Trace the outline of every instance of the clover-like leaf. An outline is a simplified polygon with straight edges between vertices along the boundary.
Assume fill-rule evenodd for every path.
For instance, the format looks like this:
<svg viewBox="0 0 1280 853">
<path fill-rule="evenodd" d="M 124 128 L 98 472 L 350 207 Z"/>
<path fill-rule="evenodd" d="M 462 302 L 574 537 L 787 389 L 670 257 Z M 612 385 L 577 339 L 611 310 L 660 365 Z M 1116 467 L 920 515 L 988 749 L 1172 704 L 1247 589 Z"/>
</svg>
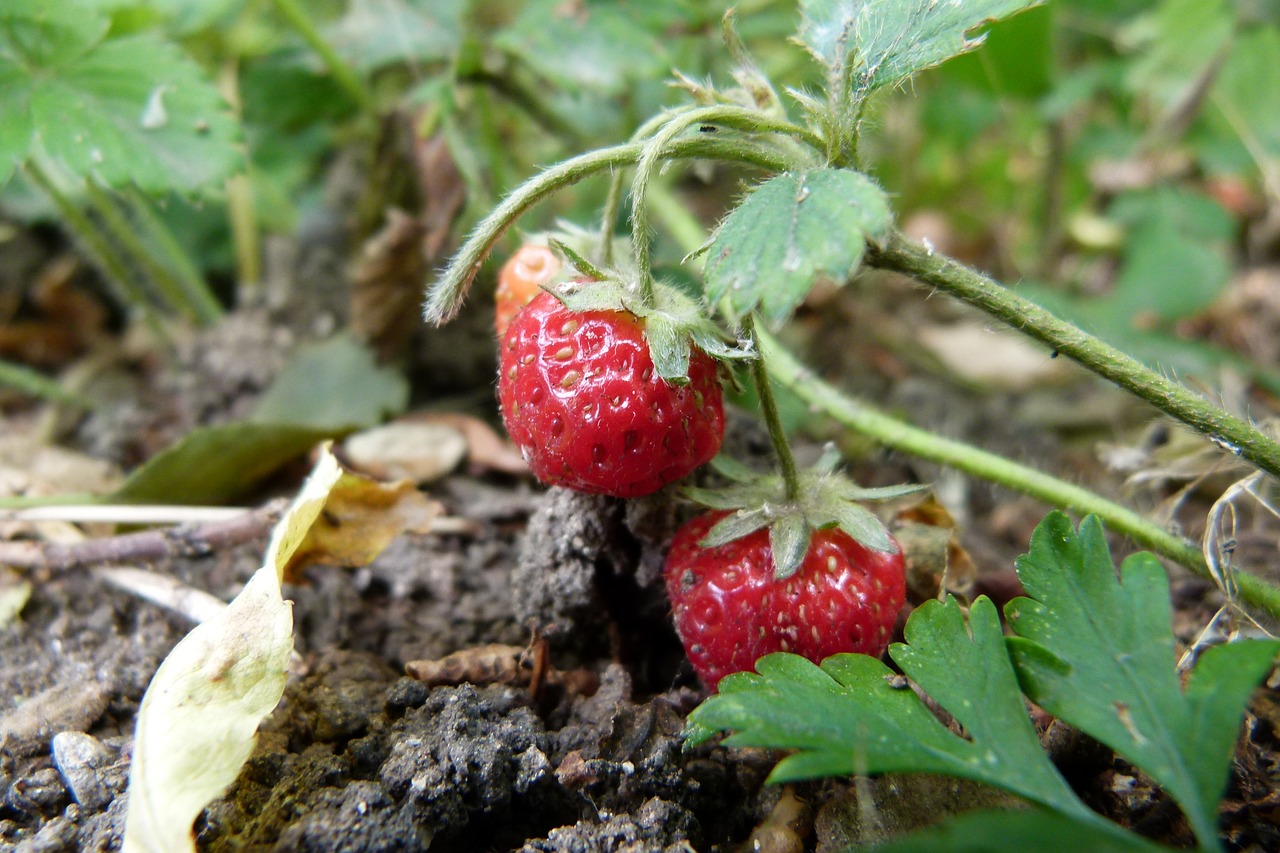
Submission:
<svg viewBox="0 0 1280 853">
<path fill-rule="evenodd" d="M 725 298 L 732 314 L 740 318 L 758 309 L 764 318 L 774 324 L 784 322 L 817 283 L 826 280 L 842 286 L 860 267 L 867 240 L 878 241 L 888 233 L 892 216 L 885 194 L 872 180 L 854 170 L 821 169 L 776 176 L 755 189 L 719 226 L 707 256 L 705 275 L 705 292 L 708 303 L 716 306 Z"/>
<path fill-rule="evenodd" d="M 1111 747 L 1152 777 L 1179 803 L 1203 847 L 1217 848 L 1216 805 L 1225 787 L 1234 742 L 1249 693 L 1271 667 L 1280 645 L 1269 641 L 1241 641 L 1206 652 L 1183 691 L 1176 676 L 1168 581 L 1162 565 L 1150 554 L 1137 554 L 1125 560 L 1117 577 L 1101 525 L 1095 517 L 1086 518 L 1077 534 L 1066 515 L 1052 512 L 1033 534 L 1030 552 L 1018 561 L 1018 574 L 1030 597 L 1015 599 L 1006 608 L 1007 619 L 1017 636 L 1007 642 L 1024 690 L 1035 703 Z"/>
<path fill-rule="evenodd" d="M 90 176 L 111 187 L 133 184 L 151 193 L 172 190 L 190 193 L 207 187 L 232 173 L 240 165 L 239 126 L 215 86 L 196 63 L 171 44 L 148 32 L 109 39 L 106 17 L 81 0 L 47 3 L 36 0 L 7 0 L 0 9 L 0 116 L 0 183 L 7 179 L 19 164 L 42 157 L 79 175 Z"/>
</svg>

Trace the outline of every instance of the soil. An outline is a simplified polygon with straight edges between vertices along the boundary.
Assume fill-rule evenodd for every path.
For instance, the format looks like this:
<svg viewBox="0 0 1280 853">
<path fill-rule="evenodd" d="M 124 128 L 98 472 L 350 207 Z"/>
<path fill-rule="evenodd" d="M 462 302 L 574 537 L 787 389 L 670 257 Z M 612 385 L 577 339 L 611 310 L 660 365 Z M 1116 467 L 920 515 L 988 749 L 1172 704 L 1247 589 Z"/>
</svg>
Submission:
<svg viewBox="0 0 1280 853">
<path fill-rule="evenodd" d="M 315 565 L 285 595 L 293 601 L 299 661 L 280 705 L 263 724 L 254 754 L 230 790 L 207 808 L 195 827 L 200 850 L 617 852 L 664 851 L 833 851 L 1006 798 L 987 789 L 935 778 L 837 779 L 785 787 L 764 784 L 777 756 L 767 751 L 725 748 L 715 741 L 688 750 L 680 737 L 685 716 L 705 697 L 670 626 L 659 578 L 664 543 L 687 510 L 671 491 L 630 503 L 540 487 L 521 477 L 463 470 L 429 487 L 451 515 L 474 524 L 469 533 L 401 535 L 372 565 L 355 571 Z M 137 705 L 159 663 L 192 625 L 182 617 L 108 586 L 87 569 L 33 577 L 32 598 L 0 637 L 0 848 L 24 853 L 119 849 L 123 827 L 131 734 Z M 261 310 L 244 312 L 191 343 L 168 370 L 137 363 L 111 386 L 115 404 L 78 423 L 66 441 L 103 458 L 132 465 L 187 428 L 241 416 L 283 361 L 286 349 L 308 334 Z M 1088 382 L 1072 391 L 1107 416 L 1107 424 L 1053 424 L 1028 416 L 1044 398 L 1035 391 L 978 394 L 880 358 L 878 370 L 848 371 L 844 361 L 869 358 L 863 348 L 810 352 L 812 363 L 861 378 L 858 389 L 911 413 L 915 422 L 995 448 L 1116 495 L 1122 479 L 1096 462 L 1095 437 L 1151 418 Z M 978 569 L 977 589 L 1002 600 L 1018 592 L 1010 568 L 1046 507 L 907 458 L 852 446 L 856 478 L 870 485 L 907 481 L 932 482 L 961 523 L 962 543 Z M 1280 699 L 1261 688 L 1243 732 L 1222 817 L 1225 840 L 1231 850 L 1280 850 Z M 1086 800 L 1111 818 L 1170 844 L 1191 842 L 1171 803 L 1139 773 L 1104 748 L 1045 722 L 1045 745 Z M 432 685 L 404 676 L 405 664 L 498 644 L 520 647 L 543 643 L 554 668 L 579 677 L 548 681 L 535 690 L 515 679 Z M 265 542 L 150 566 L 227 600 L 259 565 Z M 476 397 L 476 349 L 488 320 L 473 313 L 455 327 L 458 342 L 432 337 L 432 394 Z M 1221 603 L 1210 584 L 1174 572 L 1178 640 L 1189 644 Z M 763 454 L 760 429 L 750 418 L 733 418 L 729 441 L 741 455 Z M 815 314 L 798 326 L 808 341 L 838 340 Z M 1181 521 L 1204 517 L 1192 493 Z M 286 472 L 274 488 L 296 488 L 295 472 Z M 882 299 L 902 297 L 887 284 Z"/>
</svg>

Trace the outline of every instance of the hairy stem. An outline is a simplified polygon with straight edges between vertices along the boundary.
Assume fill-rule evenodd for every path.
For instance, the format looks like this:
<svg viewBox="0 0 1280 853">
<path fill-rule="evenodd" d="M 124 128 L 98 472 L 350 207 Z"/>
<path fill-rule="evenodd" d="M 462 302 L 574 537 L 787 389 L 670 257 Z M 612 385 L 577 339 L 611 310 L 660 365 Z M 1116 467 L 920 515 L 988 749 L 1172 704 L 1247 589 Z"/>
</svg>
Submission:
<svg viewBox="0 0 1280 853">
<path fill-rule="evenodd" d="M 642 153 L 645 143 L 638 141 L 586 153 L 550 168 L 521 185 L 479 223 L 454 257 L 446 271 L 431 287 L 424 310 L 426 320 L 437 324 L 445 322 L 456 315 L 467 290 L 493 246 L 516 220 L 535 204 L 555 192 L 593 175 L 629 164 Z M 703 158 L 748 163 L 770 171 L 783 171 L 792 164 L 784 155 L 767 147 L 740 140 L 715 138 L 707 136 L 675 141 L 662 156 L 670 159 Z"/>
<path fill-rule="evenodd" d="M 150 244 L 158 250 L 172 271 L 176 285 L 198 322 L 204 325 L 214 323 L 223 316 L 224 311 L 192 257 L 181 244 L 172 231 L 157 214 L 146 197 L 134 187 L 124 190 L 124 198 L 131 214 L 149 239 Z"/>
<path fill-rule="evenodd" d="M 89 206 L 104 229 L 125 253 L 146 274 L 169 308 L 177 311 L 191 319 L 203 323 L 198 307 L 192 305 L 170 269 L 147 246 L 135 224 L 127 219 L 120 209 L 116 198 L 90 177 L 85 183 Z"/>
<path fill-rule="evenodd" d="M 601 218 L 601 228 L 599 240 L 600 256 L 603 266 L 613 265 L 613 245 L 617 219 L 624 194 L 625 182 L 625 172 L 620 166 L 613 170 L 605 203 Z M 659 113 L 642 124 L 631 136 L 630 141 L 637 142 L 647 138 L 671 117 L 672 113 Z"/>
<path fill-rule="evenodd" d="M 802 497 L 798 470 L 779 412 L 773 392 L 768 369 L 763 353 L 760 349 L 761 334 L 753 314 L 744 323 L 745 329 L 760 355 L 751 362 L 751 372 L 759 400 L 761 412 L 766 423 L 785 486 L 786 499 L 790 503 L 796 502 Z"/>
<path fill-rule="evenodd" d="M 1270 474 L 1280 478 L 1280 443 L 1238 418 L 1218 408 L 1185 387 L 1148 368 L 1139 361 L 1061 319 L 982 274 L 939 254 L 895 232 L 883 248 L 872 247 L 867 261 L 874 266 L 906 273 L 989 313 L 1019 331 L 1043 343 L 1205 435 L 1209 439 Z"/>
<path fill-rule="evenodd" d="M 103 275 L 108 285 L 123 306 L 141 312 L 143 319 L 160 341 L 168 341 L 168 336 L 156 315 L 155 309 L 148 295 L 136 281 L 128 259 L 112 241 L 107 238 L 93 221 L 62 191 L 54 177 L 47 172 L 42 164 L 30 159 L 25 165 L 25 173 L 39 189 L 43 191 L 58 210 L 63 225 L 70 230 L 80 247 Z"/>
<path fill-rule="evenodd" d="M 844 394 L 812 374 L 764 330 L 756 330 L 757 341 L 772 377 L 815 409 L 822 411 L 844 426 L 873 439 L 884 446 L 936 462 L 1036 498 L 1075 514 L 1096 514 L 1110 529 L 1125 535 L 1142 546 L 1181 565 L 1207 579 L 1214 580 L 1200 549 L 1193 543 L 1175 535 L 1131 509 L 1108 500 L 1087 489 L 965 443 L 940 436 L 911 425 Z M 1238 574 L 1240 600 L 1280 620 L 1280 589 L 1244 573 Z"/>
<path fill-rule="evenodd" d="M 651 251 L 652 241 L 647 200 L 648 189 L 670 145 L 682 134 L 695 125 L 705 125 L 715 131 L 721 126 L 754 132 L 778 133 L 791 138 L 803 140 L 820 152 L 823 142 L 807 130 L 780 119 L 773 119 L 754 110 L 732 105 L 716 105 L 695 109 L 673 116 L 647 141 L 637 164 L 631 192 L 633 253 L 636 261 L 641 299 L 647 303 L 652 301 Z"/>
</svg>

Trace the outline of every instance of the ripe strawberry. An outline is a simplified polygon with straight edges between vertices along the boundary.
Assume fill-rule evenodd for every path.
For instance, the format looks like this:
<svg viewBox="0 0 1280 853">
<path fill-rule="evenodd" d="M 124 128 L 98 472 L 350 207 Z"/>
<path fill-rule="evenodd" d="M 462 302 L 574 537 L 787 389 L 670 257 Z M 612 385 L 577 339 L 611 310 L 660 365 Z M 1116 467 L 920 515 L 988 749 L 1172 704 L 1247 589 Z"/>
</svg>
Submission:
<svg viewBox="0 0 1280 853">
<path fill-rule="evenodd" d="M 847 651 L 879 656 L 887 647 L 896 616 L 905 599 L 905 563 L 900 547 L 894 554 L 869 549 L 838 528 L 814 530 L 808 552 L 794 575 L 777 580 L 767 527 L 717 547 L 701 547 L 699 542 L 726 512 L 711 512 L 696 517 L 677 532 L 665 563 L 665 582 L 674 610 L 675 626 L 696 672 L 713 691 L 729 673 L 752 670 L 757 659 L 772 652 L 788 651 L 818 662 L 833 654 Z"/>
<path fill-rule="evenodd" d="M 545 246 L 529 243 L 521 247 L 503 266 L 499 273 L 495 297 L 495 328 L 499 339 L 503 336 L 514 316 L 540 292 L 542 287 L 552 280 L 560 271 L 561 262 L 551 249 Z"/>
<path fill-rule="evenodd" d="M 551 294 L 543 291 L 515 317 L 501 343 L 499 395 L 506 428 L 539 480 L 582 491 L 624 497 L 644 496 L 686 475 L 717 454 L 723 437 L 724 414 L 716 360 L 694 347 L 690 358 L 687 384 L 671 384 L 657 376 L 641 320 L 627 311 L 601 310 L 573 313 Z"/>
</svg>

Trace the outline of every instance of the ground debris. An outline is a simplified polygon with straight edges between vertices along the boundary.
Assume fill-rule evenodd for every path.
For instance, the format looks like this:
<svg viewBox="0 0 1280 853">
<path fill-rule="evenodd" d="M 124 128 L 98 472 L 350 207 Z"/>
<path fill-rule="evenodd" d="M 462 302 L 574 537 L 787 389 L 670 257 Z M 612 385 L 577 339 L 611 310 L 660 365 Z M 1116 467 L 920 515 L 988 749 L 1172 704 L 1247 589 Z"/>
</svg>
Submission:
<svg viewBox="0 0 1280 853">
<path fill-rule="evenodd" d="M 549 665 L 547 641 L 537 638 L 532 645 L 526 647 L 504 644 L 488 644 L 461 650 L 439 659 L 410 661 L 405 666 L 406 674 L 430 687 L 468 683 L 476 685 L 497 684 L 529 688 L 531 696 L 536 696 L 542 687 L 560 687 L 571 695 L 591 695 L 599 685 L 596 673 L 584 669 L 560 670 Z"/>
</svg>

